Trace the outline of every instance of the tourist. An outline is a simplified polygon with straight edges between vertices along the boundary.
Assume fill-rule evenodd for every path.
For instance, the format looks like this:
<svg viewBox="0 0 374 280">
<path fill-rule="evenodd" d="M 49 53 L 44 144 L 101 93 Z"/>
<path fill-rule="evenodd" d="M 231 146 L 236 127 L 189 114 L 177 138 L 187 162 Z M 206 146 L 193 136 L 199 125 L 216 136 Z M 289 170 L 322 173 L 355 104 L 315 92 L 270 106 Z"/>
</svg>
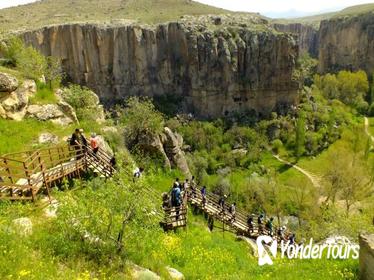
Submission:
<svg viewBox="0 0 374 280">
<path fill-rule="evenodd" d="M 96 133 L 92 133 L 91 136 L 90 141 L 90 145 L 94 153 L 97 154 L 98 150 L 99 150 L 99 146 L 97 136 L 96 138 Z"/>
<path fill-rule="evenodd" d="M 203 186 L 201 190 L 202 202 L 202 206 L 204 207 L 206 203 L 206 186 Z"/>
<path fill-rule="evenodd" d="M 271 216 L 270 220 L 268 220 L 266 224 L 266 228 L 268 231 L 270 236 L 273 236 L 273 222 L 274 218 L 272 217 Z"/>
<path fill-rule="evenodd" d="M 262 214 L 260 214 L 257 221 L 258 221 L 258 233 L 261 234 L 263 233 L 263 227 L 264 215 Z"/>
<path fill-rule="evenodd" d="M 218 202 L 219 205 L 221 209 L 221 213 L 225 214 L 224 213 L 225 207 L 225 200 L 227 197 L 228 196 L 225 195 L 221 196 Z"/>
<path fill-rule="evenodd" d="M 171 192 L 171 205 L 176 208 L 175 210 L 176 216 L 176 220 L 178 220 L 179 216 L 179 209 L 181 205 L 181 191 L 179 185 L 174 184 L 173 188 Z"/>
<path fill-rule="evenodd" d="M 253 218 L 254 214 L 252 214 L 248 216 L 247 223 L 248 229 L 248 233 L 253 233 L 254 231 L 254 223 Z"/>
<path fill-rule="evenodd" d="M 81 127 L 81 129 L 79 129 L 80 140 L 79 141 L 82 146 L 87 147 L 88 145 L 88 143 L 86 137 L 84 135 L 84 131 Z"/>
<path fill-rule="evenodd" d="M 232 216 L 231 221 L 232 223 L 235 222 L 236 216 L 236 203 L 235 203 L 231 204 L 231 205 L 229 209 L 229 211 Z"/>
<path fill-rule="evenodd" d="M 140 178 L 144 170 L 145 169 L 141 167 L 137 167 L 134 169 L 133 176 L 133 181 L 135 182 L 136 179 Z"/>
</svg>

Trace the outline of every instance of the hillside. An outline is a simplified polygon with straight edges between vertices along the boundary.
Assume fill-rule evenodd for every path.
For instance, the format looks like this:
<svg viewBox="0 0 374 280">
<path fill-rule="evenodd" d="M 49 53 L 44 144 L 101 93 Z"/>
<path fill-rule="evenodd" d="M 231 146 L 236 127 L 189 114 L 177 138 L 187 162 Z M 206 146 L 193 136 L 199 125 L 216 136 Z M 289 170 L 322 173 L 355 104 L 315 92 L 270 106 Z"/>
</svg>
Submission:
<svg viewBox="0 0 374 280">
<path fill-rule="evenodd" d="M 301 23 L 311 25 L 317 28 L 318 28 L 321 21 L 337 17 L 352 16 L 358 15 L 374 11 L 374 4 L 372 3 L 368 3 L 370 4 L 365 4 L 348 7 L 340 11 L 336 12 L 327 13 L 310 16 L 290 19 L 274 19 L 273 22 L 276 23 L 288 24 L 289 23 Z"/>
<path fill-rule="evenodd" d="M 71 22 L 94 22 L 125 20 L 147 23 L 158 23 L 177 19 L 184 15 L 220 14 L 229 12 L 229 11 L 188 0 L 87 0 L 43 0 L 34 3 L 0 10 L 0 28 L 4 31 L 28 28 L 35 28 L 51 24 Z"/>
</svg>

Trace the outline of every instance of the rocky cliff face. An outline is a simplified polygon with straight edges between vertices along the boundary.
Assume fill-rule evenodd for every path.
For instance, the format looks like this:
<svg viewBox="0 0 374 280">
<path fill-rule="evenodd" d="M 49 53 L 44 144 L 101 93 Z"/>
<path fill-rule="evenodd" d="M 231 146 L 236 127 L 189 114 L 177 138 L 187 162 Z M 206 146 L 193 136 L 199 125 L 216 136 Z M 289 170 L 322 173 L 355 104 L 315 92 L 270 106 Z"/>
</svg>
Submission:
<svg viewBox="0 0 374 280">
<path fill-rule="evenodd" d="M 76 24 L 46 27 L 40 30 L 22 34 L 26 42 L 41 50 L 44 54 L 60 57 L 68 76 L 73 82 L 88 86 L 98 93 L 102 102 L 108 105 L 120 102 L 129 95 L 157 96 L 165 94 L 178 95 L 183 101 L 180 107 L 186 112 L 193 112 L 197 117 L 208 118 L 222 117 L 237 111 L 253 110 L 260 114 L 267 114 L 271 111 L 298 103 L 298 85 L 291 79 L 298 53 L 297 46 L 291 35 L 277 33 L 269 27 L 254 30 L 255 23 L 224 26 L 222 18 L 215 18 L 210 21 L 202 23 L 176 22 L 152 26 L 137 26 L 133 25 L 117 26 L 84 25 Z"/>
<path fill-rule="evenodd" d="M 362 69 L 371 74 L 374 70 L 374 13 L 370 13 L 359 16 L 339 18 L 322 21 L 320 26 L 319 37 L 320 46 L 319 49 L 319 68 L 320 72 L 332 72 L 343 69 L 355 70 Z"/>
<path fill-rule="evenodd" d="M 306 25 L 298 23 L 292 23 L 290 24 L 275 24 L 273 25 L 276 30 L 280 32 L 284 32 L 294 34 L 298 43 L 300 53 L 309 53 L 313 57 L 318 57 L 318 50 L 319 46 L 318 41 L 318 30 L 310 25 Z"/>
<path fill-rule="evenodd" d="M 294 35 L 299 44 L 300 52 L 309 52 L 311 56 L 319 59 L 319 73 L 335 72 L 341 70 L 349 70 L 354 71 L 360 69 L 365 70 L 370 76 L 374 70 L 374 13 L 360 14 L 362 15 L 352 16 L 338 17 L 327 20 L 321 22 L 319 30 L 315 30 L 313 27 L 303 24 L 298 23 L 290 24 L 273 24 L 274 28 L 281 32 L 288 32 Z"/>
<path fill-rule="evenodd" d="M 374 279 L 374 235 L 370 235 L 366 234 L 368 235 L 360 235 L 360 251 L 359 255 L 360 269 L 360 279 L 365 280 L 370 280 Z"/>
</svg>

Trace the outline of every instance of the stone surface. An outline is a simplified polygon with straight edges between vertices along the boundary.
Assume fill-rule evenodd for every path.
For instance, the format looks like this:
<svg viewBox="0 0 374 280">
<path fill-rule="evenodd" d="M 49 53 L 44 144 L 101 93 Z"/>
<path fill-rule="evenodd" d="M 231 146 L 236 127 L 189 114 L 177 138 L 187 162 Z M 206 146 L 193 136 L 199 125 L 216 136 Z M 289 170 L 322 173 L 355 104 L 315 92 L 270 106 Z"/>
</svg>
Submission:
<svg viewBox="0 0 374 280">
<path fill-rule="evenodd" d="M 76 115 L 76 113 L 72 106 L 66 102 L 62 100 L 59 100 L 58 104 L 57 104 L 63 113 L 75 123 L 79 123 L 78 119 Z"/>
<path fill-rule="evenodd" d="M 186 176 L 190 177 L 191 175 L 184 152 L 182 151 L 183 139 L 180 135 L 173 133 L 170 128 L 166 127 L 165 126 L 163 133 L 166 137 L 162 137 L 164 150 L 173 167 L 176 167 L 182 171 Z"/>
<path fill-rule="evenodd" d="M 14 76 L 4 73 L 0 73 L 0 93 L 3 92 L 7 92 L 9 93 L 15 91 L 18 87 L 18 81 Z M 0 96 L 1 98 L 1 94 Z"/>
<path fill-rule="evenodd" d="M 58 136 L 54 135 L 50 133 L 43 133 L 39 135 L 38 142 L 40 144 L 57 144 L 58 142 Z"/>
<path fill-rule="evenodd" d="M 36 92 L 36 85 L 34 81 L 30 80 L 25 80 L 21 85 L 12 92 L 8 93 L 2 95 L 0 99 L 0 117 L 8 119 L 16 120 L 18 121 L 23 119 L 26 113 L 26 108 L 29 102 L 29 98 Z"/>
<path fill-rule="evenodd" d="M 148 269 L 141 267 L 137 265 L 133 264 L 132 275 L 132 279 L 137 280 L 157 280 L 161 279 L 157 274 L 153 272 Z"/>
<path fill-rule="evenodd" d="M 367 234 L 363 234 L 359 236 L 360 250 L 359 256 L 360 270 L 360 279 L 363 280 L 373 280 L 374 278 L 374 236 L 372 233 L 371 235 Z"/>
<path fill-rule="evenodd" d="M 24 217 L 22 218 L 20 218 L 13 220 L 12 225 L 12 227 L 15 232 L 16 233 L 22 236 L 28 236 L 32 234 L 33 230 L 33 225 L 31 219 Z"/>
<path fill-rule="evenodd" d="M 342 69 L 353 70 L 364 69 L 370 76 L 374 70 L 374 13 L 368 13 L 359 16 L 334 18 L 329 20 L 322 21 L 320 26 L 319 35 L 319 40 L 320 44 L 319 51 L 319 71 L 324 73 L 329 72 L 335 72 Z"/>
<path fill-rule="evenodd" d="M 168 266 L 166 268 L 169 274 L 170 278 L 176 280 L 180 280 L 185 279 L 184 275 L 182 273 L 175 269 Z"/>
<path fill-rule="evenodd" d="M 27 43 L 41 50 L 43 54 L 60 57 L 69 79 L 76 83 L 90 87 L 97 93 L 104 104 L 112 105 L 131 95 L 155 96 L 173 93 L 182 99 L 181 107 L 184 111 L 193 113 L 196 117 L 209 118 L 221 117 L 237 111 L 253 111 L 263 115 L 279 108 L 286 108 L 298 102 L 298 84 L 292 80 L 292 75 L 298 55 L 298 48 L 291 35 L 274 32 L 269 26 L 263 25 L 259 27 L 250 21 L 235 25 L 235 21 L 223 16 L 215 26 L 217 19 L 207 18 L 200 22 L 195 19 L 181 22 L 171 22 L 154 26 L 120 25 L 113 26 L 86 24 L 70 24 L 46 27 L 39 30 L 24 33 L 23 37 Z"/>
<path fill-rule="evenodd" d="M 258 248 L 255 240 L 242 236 L 237 236 L 237 239 L 245 241 L 249 246 L 250 248 L 251 253 L 254 257 L 258 257 Z"/>
<path fill-rule="evenodd" d="M 103 136 L 102 135 L 98 135 L 96 136 L 99 147 L 109 155 L 112 156 L 114 153 L 112 149 L 109 145 L 105 140 Z"/>
<path fill-rule="evenodd" d="M 319 62 L 319 72 L 323 73 L 336 72 L 344 69 L 354 71 L 361 69 L 366 71 L 368 75 L 372 75 L 374 68 L 374 14 L 371 12 L 353 16 L 335 17 L 322 21 L 318 30 L 308 25 L 298 23 L 292 24 L 274 24 L 275 29 L 284 32 L 289 32 L 295 35 L 299 44 L 301 53 L 307 51 L 314 57 L 318 58 Z"/>
<path fill-rule="evenodd" d="M 274 24 L 274 28 L 279 31 L 294 34 L 299 46 L 300 53 L 309 53 L 313 57 L 318 58 L 318 51 L 319 46 L 318 37 L 318 30 L 312 26 L 308 25 L 304 25 L 299 23 L 292 23 L 290 24 Z"/>
<path fill-rule="evenodd" d="M 50 120 L 56 124 L 62 125 L 66 125 L 74 122 L 70 119 L 71 118 L 66 117 L 57 104 L 47 104 L 45 105 L 32 105 L 28 106 L 27 111 L 27 116 L 42 121 L 46 121 Z"/>
</svg>

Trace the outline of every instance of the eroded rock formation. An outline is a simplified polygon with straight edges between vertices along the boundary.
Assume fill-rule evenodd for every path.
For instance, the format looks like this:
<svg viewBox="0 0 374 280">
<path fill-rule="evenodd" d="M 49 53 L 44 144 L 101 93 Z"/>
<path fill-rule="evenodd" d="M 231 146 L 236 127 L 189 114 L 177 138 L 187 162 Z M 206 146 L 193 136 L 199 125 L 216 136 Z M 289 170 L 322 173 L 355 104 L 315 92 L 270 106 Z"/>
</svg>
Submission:
<svg viewBox="0 0 374 280">
<path fill-rule="evenodd" d="M 360 69 L 364 70 L 369 74 L 373 73 L 374 69 L 374 13 L 368 13 L 360 16 L 335 18 L 321 22 L 319 33 L 319 40 L 320 44 L 319 49 L 319 71 L 324 73 L 329 72 L 333 72 L 344 69 L 352 70 L 356 70 Z"/>
<path fill-rule="evenodd" d="M 366 71 L 370 77 L 374 70 L 374 13 L 370 12 L 354 16 L 335 17 L 321 22 L 318 30 L 311 26 L 299 23 L 289 24 L 274 24 L 274 28 L 281 32 L 288 32 L 294 35 L 299 44 L 300 52 L 308 51 L 312 57 L 318 58 L 319 62 L 319 73 L 336 72 L 342 70 L 348 70 L 355 71 L 361 69 Z"/>
<path fill-rule="evenodd" d="M 318 30 L 312 26 L 299 23 L 291 23 L 289 24 L 274 24 L 275 29 L 280 32 L 284 32 L 294 34 L 298 43 L 299 49 L 301 54 L 305 53 L 309 53 L 313 57 L 318 58 L 318 51 L 319 46 L 318 41 Z"/>
<path fill-rule="evenodd" d="M 83 24 L 72 24 L 46 27 L 40 30 L 24 33 L 23 37 L 26 42 L 41 50 L 46 55 L 53 55 L 62 59 L 63 66 L 72 81 L 92 88 L 106 105 L 122 102 L 124 98 L 130 95 L 157 96 L 167 94 L 179 95 L 182 99 L 181 108 L 203 118 L 222 117 L 236 111 L 246 111 L 253 110 L 264 115 L 280 107 L 285 107 L 298 102 L 298 84 L 291 79 L 298 53 L 297 46 L 291 35 L 278 33 L 262 23 L 248 21 L 239 25 L 225 25 L 225 18 L 219 20 L 215 17 L 212 21 L 197 23 L 193 21 L 172 22 L 155 26 L 138 26 L 134 25 L 114 26 Z"/>
</svg>

